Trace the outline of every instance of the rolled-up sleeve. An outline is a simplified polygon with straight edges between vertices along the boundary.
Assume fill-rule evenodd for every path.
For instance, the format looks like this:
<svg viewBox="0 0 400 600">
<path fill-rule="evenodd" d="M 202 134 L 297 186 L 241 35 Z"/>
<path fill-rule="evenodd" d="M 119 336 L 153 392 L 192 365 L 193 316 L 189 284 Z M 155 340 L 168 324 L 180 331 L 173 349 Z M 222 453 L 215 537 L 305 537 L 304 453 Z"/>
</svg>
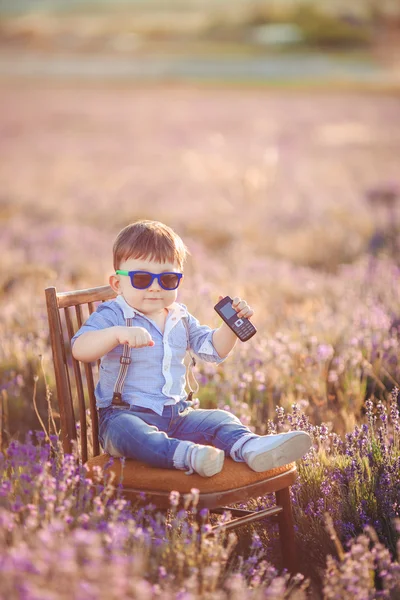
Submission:
<svg viewBox="0 0 400 600">
<path fill-rule="evenodd" d="M 91 331 L 99 330 L 114 326 L 118 324 L 118 316 L 113 308 L 106 303 L 102 303 L 104 304 L 99 305 L 96 312 L 92 313 L 80 329 L 76 332 L 71 341 L 72 346 L 76 340 L 84 333 Z"/>
<path fill-rule="evenodd" d="M 224 361 L 226 357 L 222 358 L 220 357 L 213 344 L 212 339 L 215 329 L 211 329 L 209 326 L 201 325 L 196 318 L 189 314 L 188 316 L 189 334 L 189 339 L 190 349 L 202 360 L 209 362 L 220 363 Z"/>
</svg>

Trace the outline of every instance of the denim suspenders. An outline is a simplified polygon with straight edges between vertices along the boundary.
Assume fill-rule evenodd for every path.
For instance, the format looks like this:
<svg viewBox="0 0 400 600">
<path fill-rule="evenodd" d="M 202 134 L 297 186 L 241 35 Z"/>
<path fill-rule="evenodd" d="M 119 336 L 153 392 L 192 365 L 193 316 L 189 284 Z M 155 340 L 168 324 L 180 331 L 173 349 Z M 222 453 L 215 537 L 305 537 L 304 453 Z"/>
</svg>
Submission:
<svg viewBox="0 0 400 600">
<path fill-rule="evenodd" d="M 130 356 L 131 352 L 131 349 L 128 344 L 124 344 L 123 349 L 123 353 L 120 358 L 120 369 L 114 388 L 112 403 L 113 406 L 122 407 L 129 407 L 130 405 L 122 399 L 122 393 L 129 366 L 131 364 L 132 360 Z M 190 391 L 187 397 L 187 401 L 191 401 L 194 393 L 197 393 L 199 386 L 192 369 L 196 366 L 196 361 L 193 355 L 190 351 L 189 334 L 188 324 L 186 318 L 182 317 L 186 331 L 187 339 L 187 351 L 189 352 L 191 359 L 189 366 L 189 368 L 186 373 L 186 380 Z M 126 318 L 126 325 L 131 328 L 133 319 L 131 318 Z M 192 389 L 189 376 L 191 373 L 196 389 Z"/>
</svg>

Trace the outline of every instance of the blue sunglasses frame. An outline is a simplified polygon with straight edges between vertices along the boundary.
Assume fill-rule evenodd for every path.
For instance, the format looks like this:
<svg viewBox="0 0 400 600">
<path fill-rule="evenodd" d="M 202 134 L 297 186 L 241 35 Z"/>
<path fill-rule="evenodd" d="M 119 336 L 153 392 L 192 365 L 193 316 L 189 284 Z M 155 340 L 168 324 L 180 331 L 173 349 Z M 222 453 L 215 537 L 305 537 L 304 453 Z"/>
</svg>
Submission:
<svg viewBox="0 0 400 600">
<path fill-rule="evenodd" d="M 116 274 L 122 275 L 130 277 L 131 285 L 136 289 L 146 289 L 152 285 L 154 279 L 157 279 L 158 283 L 162 289 L 169 291 L 177 289 L 180 285 L 183 274 L 175 272 L 165 272 L 157 274 L 152 273 L 144 271 L 134 271 L 116 270 Z M 139 287 L 134 284 L 134 274 L 143 274 L 148 275 L 151 277 L 150 281 L 148 285 L 144 287 Z M 175 275 L 178 279 L 176 287 L 166 287 L 162 282 L 162 277 L 167 275 Z"/>
</svg>

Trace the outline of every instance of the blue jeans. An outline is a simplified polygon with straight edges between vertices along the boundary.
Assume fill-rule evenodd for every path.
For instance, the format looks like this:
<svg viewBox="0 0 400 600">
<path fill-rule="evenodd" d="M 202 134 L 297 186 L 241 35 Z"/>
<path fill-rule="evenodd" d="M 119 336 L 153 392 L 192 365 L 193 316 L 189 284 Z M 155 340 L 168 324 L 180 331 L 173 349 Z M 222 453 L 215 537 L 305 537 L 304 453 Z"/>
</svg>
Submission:
<svg viewBox="0 0 400 600">
<path fill-rule="evenodd" d="M 244 442 L 254 435 L 237 417 L 227 411 L 216 409 L 207 410 L 201 409 L 194 409 L 191 402 L 181 401 L 176 404 L 165 406 L 161 416 L 149 409 L 134 405 L 129 408 L 122 408 L 111 406 L 99 409 L 99 439 L 104 450 L 113 456 L 124 456 L 142 461 L 152 466 L 164 468 L 171 468 L 175 466 L 173 459 L 177 447 L 183 440 L 194 443 L 212 445 L 224 451 L 226 456 L 230 455 L 236 460 L 241 460 L 240 455 L 235 455 L 235 447 L 240 448 Z"/>
</svg>

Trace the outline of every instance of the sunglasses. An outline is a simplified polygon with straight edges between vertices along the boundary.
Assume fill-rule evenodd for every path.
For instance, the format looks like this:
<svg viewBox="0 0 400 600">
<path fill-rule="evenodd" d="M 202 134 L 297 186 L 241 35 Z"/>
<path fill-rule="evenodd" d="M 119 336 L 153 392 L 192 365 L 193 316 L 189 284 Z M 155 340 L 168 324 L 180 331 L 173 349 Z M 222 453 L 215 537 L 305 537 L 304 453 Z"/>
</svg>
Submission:
<svg viewBox="0 0 400 600">
<path fill-rule="evenodd" d="M 158 274 L 142 271 L 134 271 L 116 270 L 116 274 L 129 276 L 133 287 L 137 289 L 145 289 L 151 286 L 155 278 L 162 289 L 170 291 L 177 289 L 184 274 L 173 272 L 167 272 Z"/>
</svg>

